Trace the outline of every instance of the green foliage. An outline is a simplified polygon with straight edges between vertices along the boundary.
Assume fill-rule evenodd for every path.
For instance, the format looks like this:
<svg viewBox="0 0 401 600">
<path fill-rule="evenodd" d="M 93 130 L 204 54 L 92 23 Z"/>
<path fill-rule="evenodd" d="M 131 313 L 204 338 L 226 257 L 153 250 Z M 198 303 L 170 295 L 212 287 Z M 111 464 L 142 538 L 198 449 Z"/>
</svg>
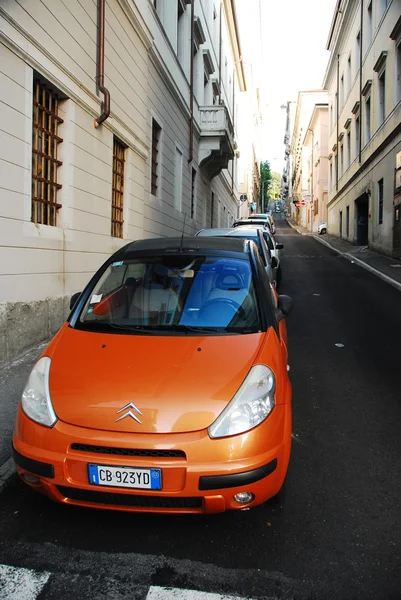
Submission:
<svg viewBox="0 0 401 600">
<path fill-rule="evenodd" d="M 271 184 L 269 190 L 269 195 L 270 199 L 280 199 L 281 195 L 281 176 L 279 173 L 273 172 L 272 175 Z"/>
<path fill-rule="evenodd" d="M 260 179 L 261 201 L 261 205 L 267 206 L 267 200 L 269 197 L 269 190 L 272 180 L 272 175 L 269 162 L 265 161 L 260 163 Z M 263 193 L 264 198 L 261 197 Z"/>
</svg>

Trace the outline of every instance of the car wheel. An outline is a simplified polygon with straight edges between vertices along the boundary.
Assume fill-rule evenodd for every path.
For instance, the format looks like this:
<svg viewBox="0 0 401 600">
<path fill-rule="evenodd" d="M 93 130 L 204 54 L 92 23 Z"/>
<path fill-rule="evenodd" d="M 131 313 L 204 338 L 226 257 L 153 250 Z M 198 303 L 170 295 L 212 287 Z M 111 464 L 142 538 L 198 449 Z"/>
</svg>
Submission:
<svg viewBox="0 0 401 600">
<path fill-rule="evenodd" d="M 321 230 L 321 234 L 325 234 L 326 232 L 326 228 L 324 228 Z"/>
</svg>

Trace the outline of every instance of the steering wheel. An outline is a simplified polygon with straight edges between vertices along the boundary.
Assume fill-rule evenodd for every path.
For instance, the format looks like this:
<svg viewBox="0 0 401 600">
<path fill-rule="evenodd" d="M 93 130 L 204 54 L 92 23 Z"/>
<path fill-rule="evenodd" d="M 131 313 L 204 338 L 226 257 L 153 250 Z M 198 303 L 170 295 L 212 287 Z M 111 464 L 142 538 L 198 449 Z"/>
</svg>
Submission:
<svg viewBox="0 0 401 600">
<path fill-rule="evenodd" d="M 207 308 L 215 304 L 223 304 L 227 305 L 231 308 L 233 312 L 233 317 L 237 313 L 242 320 L 245 320 L 246 316 L 246 312 L 238 303 L 231 299 L 222 297 L 220 298 L 215 298 L 207 301 L 202 307 L 202 312 Z"/>
</svg>

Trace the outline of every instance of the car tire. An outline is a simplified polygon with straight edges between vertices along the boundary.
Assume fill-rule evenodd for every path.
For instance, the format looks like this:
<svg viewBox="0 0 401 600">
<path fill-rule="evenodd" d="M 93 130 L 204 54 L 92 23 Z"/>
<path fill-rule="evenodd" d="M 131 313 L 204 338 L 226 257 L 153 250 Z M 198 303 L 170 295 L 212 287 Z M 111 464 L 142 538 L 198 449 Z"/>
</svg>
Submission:
<svg viewBox="0 0 401 600">
<path fill-rule="evenodd" d="M 326 228 L 323 228 L 320 233 L 323 234 L 327 233 L 326 232 Z"/>
</svg>

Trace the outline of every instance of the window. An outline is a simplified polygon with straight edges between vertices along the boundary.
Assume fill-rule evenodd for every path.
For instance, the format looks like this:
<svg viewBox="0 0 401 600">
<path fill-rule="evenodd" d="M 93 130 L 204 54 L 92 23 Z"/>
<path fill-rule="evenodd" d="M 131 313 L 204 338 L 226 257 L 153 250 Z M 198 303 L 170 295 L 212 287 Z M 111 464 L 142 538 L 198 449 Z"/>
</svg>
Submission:
<svg viewBox="0 0 401 600">
<path fill-rule="evenodd" d="M 341 76 L 340 87 L 340 110 L 343 108 L 344 104 L 344 75 Z"/>
<path fill-rule="evenodd" d="M 370 96 L 366 99 L 365 106 L 365 143 L 366 143 L 370 140 L 371 136 L 371 100 Z"/>
<path fill-rule="evenodd" d="M 355 155 L 356 159 L 359 155 L 360 151 L 360 116 L 358 115 L 355 120 Z"/>
<path fill-rule="evenodd" d="M 356 57 L 355 55 L 356 63 L 356 70 L 359 70 L 360 66 L 361 52 L 361 35 L 359 31 L 356 38 Z"/>
<path fill-rule="evenodd" d="M 340 147 L 340 171 L 339 173 L 340 177 L 341 177 L 344 171 L 344 151 L 343 144 L 341 144 Z"/>
<path fill-rule="evenodd" d="M 157 196 L 158 189 L 158 185 L 159 163 L 158 163 L 159 145 L 161 132 L 161 128 L 153 118 L 152 123 L 152 153 L 151 176 L 151 191 L 152 195 Z"/>
<path fill-rule="evenodd" d="M 195 196 L 196 176 L 196 171 L 193 167 L 192 170 L 191 191 L 191 218 L 195 218 Z"/>
<path fill-rule="evenodd" d="M 329 166 L 330 172 L 330 178 L 329 185 L 330 189 L 332 188 L 333 184 L 333 165 L 331 161 Z"/>
<path fill-rule="evenodd" d="M 183 45 L 185 24 L 185 20 L 183 17 L 185 10 L 186 6 L 184 0 L 177 0 L 177 56 L 181 62 L 183 58 Z"/>
<path fill-rule="evenodd" d="M 367 9 L 367 23 L 365 39 L 366 43 L 366 48 L 368 48 L 372 40 L 373 28 L 373 14 L 372 5 L 372 1 L 368 4 Z"/>
<path fill-rule="evenodd" d="M 59 143 L 63 141 L 58 135 L 58 127 L 63 121 L 58 114 L 59 99 L 57 93 L 51 89 L 45 84 L 38 80 L 34 82 L 33 105 L 32 157 L 32 213 L 31 218 L 33 222 L 53 226 L 57 226 L 57 210 L 62 206 L 57 201 L 57 193 L 62 186 L 57 182 L 58 168 L 62 163 L 57 157 Z"/>
<path fill-rule="evenodd" d="M 113 158 L 112 181 L 112 201 L 111 224 L 111 236 L 119 238 L 123 238 L 123 206 L 124 184 L 124 174 L 125 152 L 126 147 L 114 136 L 113 143 Z"/>
<path fill-rule="evenodd" d="M 213 191 L 211 194 L 211 214 L 210 227 L 212 228 L 214 225 L 214 214 L 215 200 L 215 196 Z"/>
<path fill-rule="evenodd" d="M 181 211 L 182 205 L 182 180 L 183 160 L 183 156 L 181 151 L 176 147 L 175 156 L 175 179 L 174 202 L 174 206 L 177 210 Z"/>
<path fill-rule="evenodd" d="M 347 167 L 348 169 L 351 163 L 351 133 L 352 132 L 348 131 L 347 136 Z"/>
<path fill-rule="evenodd" d="M 396 65 L 396 75 L 395 96 L 395 100 L 396 104 L 401 101 L 401 43 L 397 46 L 396 51 L 396 59 L 395 57 Z"/>
<path fill-rule="evenodd" d="M 347 79 L 348 79 L 347 83 L 348 93 L 349 93 L 351 89 L 352 73 L 351 54 L 348 59 L 347 66 Z"/>
<path fill-rule="evenodd" d="M 384 180 L 382 179 L 378 181 L 378 223 L 381 224 L 383 223 L 383 186 Z"/>
<path fill-rule="evenodd" d="M 340 237 L 342 237 L 343 223 L 343 214 L 341 210 L 339 213 L 339 233 Z"/>
<path fill-rule="evenodd" d="M 379 121 L 378 124 L 379 126 L 384 122 L 385 118 L 385 69 L 379 77 L 378 82 L 379 85 L 378 90 L 378 99 L 379 103 L 378 112 L 378 117 Z"/>
<path fill-rule="evenodd" d="M 349 221 L 350 215 L 349 206 L 347 206 L 346 209 L 346 237 L 349 238 Z"/>
</svg>

